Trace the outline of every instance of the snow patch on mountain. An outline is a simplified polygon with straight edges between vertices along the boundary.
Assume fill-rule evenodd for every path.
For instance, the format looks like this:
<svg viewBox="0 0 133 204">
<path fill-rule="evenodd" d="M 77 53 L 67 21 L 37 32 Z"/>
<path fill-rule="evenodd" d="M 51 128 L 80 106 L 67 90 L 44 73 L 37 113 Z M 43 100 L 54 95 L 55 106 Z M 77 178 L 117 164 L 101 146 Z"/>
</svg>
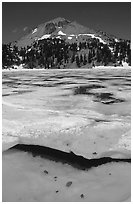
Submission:
<svg viewBox="0 0 133 204">
<path fill-rule="evenodd" d="M 74 36 L 76 35 L 72 34 L 69 36 L 76 37 Z"/>
<path fill-rule="evenodd" d="M 88 37 L 99 39 L 100 42 L 104 44 L 106 44 L 106 42 L 99 37 L 95 36 L 95 34 L 87 34 L 83 33 L 85 34 L 77 34 L 79 35 L 70 34 L 68 37 L 68 39 L 72 39 L 72 37 L 76 37 L 76 38 L 80 36 L 90 36 Z"/>
<path fill-rule="evenodd" d="M 113 53 L 113 49 L 114 50 L 112 47 L 108 46 L 112 53 Z"/>
<path fill-rule="evenodd" d="M 37 39 L 40 40 L 50 38 L 51 34 L 46 34 L 44 35 L 40 38 Z"/>
<path fill-rule="evenodd" d="M 58 39 L 61 39 L 61 37 L 59 36 L 55 37 Z"/>
<path fill-rule="evenodd" d="M 58 35 L 67 35 L 61 31 L 58 31 Z"/>
<path fill-rule="evenodd" d="M 78 36 L 91 36 L 93 34 L 78 34 Z"/>
<path fill-rule="evenodd" d="M 32 32 L 33 35 L 36 31 L 37 33 L 37 28 L 35 28 Z"/>
<path fill-rule="evenodd" d="M 26 51 L 30 52 L 31 50 L 31 48 L 30 48 Z"/>
<path fill-rule="evenodd" d="M 73 38 L 70 36 L 68 36 L 68 39 L 71 40 Z"/>
<path fill-rule="evenodd" d="M 115 37 L 115 42 L 119 42 L 120 41 L 116 38 Z"/>
<path fill-rule="evenodd" d="M 78 34 L 78 36 L 82 35 L 91 36 L 89 37 L 99 39 L 100 42 L 104 44 L 106 44 L 106 42 L 105 42 L 99 37 L 95 36 L 95 34 Z"/>
</svg>

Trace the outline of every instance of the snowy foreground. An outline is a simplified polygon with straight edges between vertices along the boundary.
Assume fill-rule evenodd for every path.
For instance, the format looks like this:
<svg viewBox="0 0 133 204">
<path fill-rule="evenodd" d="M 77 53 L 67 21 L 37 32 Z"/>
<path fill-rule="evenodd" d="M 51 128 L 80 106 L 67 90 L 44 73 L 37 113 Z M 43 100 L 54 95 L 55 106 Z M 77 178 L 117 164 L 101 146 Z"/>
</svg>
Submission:
<svg viewBox="0 0 133 204">
<path fill-rule="evenodd" d="M 56 202 L 81 202 L 85 201 L 92 202 L 115 202 L 130 201 L 131 189 L 131 165 L 128 163 L 112 163 L 93 168 L 86 171 L 76 169 L 71 166 L 67 164 L 63 164 L 59 162 L 51 161 L 37 157 L 33 157 L 25 152 L 21 152 L 13 151 L 9 150 L 3 154 L 2 169 L 2 198 L 3 202 Z"/>
<path fill-rule="evenodd" d="M 131 172 L 130 163 L 112 163 L 93 168 L 87 171 L 82 171 L 74 168 L 67 164 L 58 163 L 37 157 L 33 157 L 25 152 L 20 152 L 16 150 L 7 150 L 11 147 L 17 144 L 34 144 L 48 147 L 66 152 L 71 151 L 88 159 L 104 157 L 121 158 L 130 158 L 130 149 L 131 137 L 130 133 L 131 123 L 131 68 L 102 68 L 99 69 L 61 70 L 6 71 L 2 73 L 3 77 L 3 113 L 3 137 L 2 141 L 3 155 L 3 201 L 23 202 L 34 201 L 99 201 L 130 201 L 130 190 Z"/>
</svg>

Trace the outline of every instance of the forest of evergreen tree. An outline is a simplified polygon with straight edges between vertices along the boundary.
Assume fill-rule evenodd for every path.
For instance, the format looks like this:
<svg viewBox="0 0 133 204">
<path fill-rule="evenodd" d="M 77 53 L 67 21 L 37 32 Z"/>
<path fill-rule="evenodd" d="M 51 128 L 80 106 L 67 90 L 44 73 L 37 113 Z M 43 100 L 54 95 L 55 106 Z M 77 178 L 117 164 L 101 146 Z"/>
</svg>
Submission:
<svg viewBox="0 0 133 204">
<path fill-rule="evenodd" d="M 129 40 L 120 40 L 117 42 L 114 40 L 108 44 L 101 43 L 98 39 L 94 38 L 90 39 L 86 39 L 86 40 L 81 42 L 69 43 L 62 39 L 56 38 L 50 38 L 48 39 L 38 40 L 31 45 L 23 48 L 18 48 L 17 46 L 10 43 L 2 45 L 2 65 L 3 69 L 11 67 L 13 68 L 14 65 L 18 65 L 22 64 L 26 68 L 43 68 L 47 69 L 54 68 L 69 68 L 72 64 L 76 67 L 80 67 L 88 65 L 88 68 L 95 66 L 101 65 L 106 66 L 108 65 L 113 66 L 117 66 L 122 65 L 122 62 L 127 62 L 131 67 L 131 49 Z"/>
</svg>

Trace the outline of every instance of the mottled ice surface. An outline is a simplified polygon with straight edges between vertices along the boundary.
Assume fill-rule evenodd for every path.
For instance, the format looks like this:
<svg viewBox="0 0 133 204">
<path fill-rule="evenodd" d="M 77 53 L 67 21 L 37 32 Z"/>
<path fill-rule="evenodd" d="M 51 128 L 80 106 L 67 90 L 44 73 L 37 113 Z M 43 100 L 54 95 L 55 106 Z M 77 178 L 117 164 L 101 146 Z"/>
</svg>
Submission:
<svg viewBox="0 0 133 204">
<path fill-rule="evenodd" d="M 87 158 L 93 158 L 107 155 L 114 151 L 118 151 L 118 155 L 112 155 L 115 157 L 123 157 L 122 152 L 126 153 L 130 153 L 130 143 L 131 95 L 131 68 L 106 68 L 62 70 L 48 70 L 6 71 L 2 73 L 3 89 L 3 105 L 2 109 L 3 119 L 3 137 L 2 144 L 3 150 L 5 150 L 16 144 L 36 144 L 49 147 L 67 152 L 71 151 L 78 155 L 81 155 Z"/>
</svg>

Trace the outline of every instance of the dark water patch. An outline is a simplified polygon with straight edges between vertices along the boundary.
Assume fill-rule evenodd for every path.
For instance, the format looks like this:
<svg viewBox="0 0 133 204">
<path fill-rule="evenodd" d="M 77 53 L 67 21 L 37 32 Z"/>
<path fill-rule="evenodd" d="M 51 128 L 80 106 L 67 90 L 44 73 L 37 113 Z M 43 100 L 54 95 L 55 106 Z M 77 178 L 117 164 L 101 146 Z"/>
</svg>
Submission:
<svg viewBox="0 0 133 204">
<path fill-rule="evenodd" d="M 131 82 L 131 78 L 128 79 L 127 77 L 125 80 Z"/>
<path fill-rule="evenodd" d="M 92 101 L 96 102 L 100 102 L 107 105 L 109 104 L 118 103 L 125 102 L 125 100 L 124 99 L 120 99 L 113 97 L 113 95 L 114 94 L 110 93 L 106 92 L 108 93 L 96 93 L 95 95 L 95 99 Z"/>
<path fill-rule="evenodd" d="M 102 101 L 102 103 L 108 105 L 108 104 L 119 103 L 125 102 L 126 101 L 122 99 L 118 99 L 112 98 L 112 100 L 108 101 Z"/>
<path fill-rule="evenodd" d="M 12 91 L 12 93 L 8 94 L 2 94 L 2 97 L 8 96 L 19 95 L 26 93 L 32 92 L 34 91 L 30 91 L 26 90 L 28 91 L 25 90 L 23 91 Z"/>
<path fill-rule="evenodd" d="M 88 78 L 84 76 L 77 76 L 76 74 L 75 79 L 80 80 L 88 80 Z M 90 80 L 90 79 L 89 78 L 89 80 Z"/>
<path fill-rule="evenodd" d="M 2 94 L 2 97 L 13 95 L 11 93 L 9 94 Z"/>
<path fill-rule="evenodd" d="M 79 79 L 84 80 L 82 79 L 89 81 L 93 81 L 97 83 L 98 82 L 107 81 L 105 80 L 110 80 L 110 78 L 106 77 L 98 77 L 100 76 L 96 77 L 85 77 L 79 76 L 81 77 L 73 76 L 74 78 L 78 80 Z M 70 75 L 69 78 L 71 77 Z"/>
<path fill-rule="evenodd" d="M 99 80 L 95 80 L 91 79 L 87 80 L 89 79 L 86 80 L 92 83 L 101 83 L 101 81 Z"/>
<path fill-rule="evenodd" d="M 108 92 L 104 93 L 97 93 L 94 95 L 98 98 L 97 99 L 101 100 L 105 100 L 112 99 L 113 94 Z"/>
<path fill-rule="evenodd" d="M 124 83 L 125 86 L 131 86 L 131 83 Z"/>
<path fill-rule="evenodd" d="M 15 85 L 17 84 L 11 84 L 6 87 L 8 87 L 7 90 L 10 86 L 10 88 L 17 88 L 19 87 Z"/>
<path fill-rule="evenodd" d="M 60 76 L 55 76 L 57 75 L 52 76 L 53 78 L 62 79 L 72 78 L 77 79 L 87 79 L 83 76 L 79 75 L 80 76 L 76 75 L 73 75 L 69 73 L 68 72 L 68 76 L 65 72 L 64 74 Z"/>
<path fill-rule="evenodd" d="M 55 86 L 54 82 L 53 84 L 30 84 L 30 86 L 43 87 L 55 87 Z"/>
<path fill-rule="evenodd" d="M 8 81 L 3 81 L 2 84 L 12 88 L 16 88 L 17 86 L 22 85 L 22 82 L 17 82 L 17 80 L 11 80 L 13 81 L 10 81 L 6 82 Z M 19 79 L 19 81 L 20 81 L 20 80 Z"/>
<path fill-rule="evenodd" d="M 57 80 L 55 79 L 44 79 L 41 81 L 46 82 L 53 82 Z"/>
<path fill-rule="evenodd" d="M 82 87 L 75 88 L 74 91 L 74 95 L 84 94 L 88 95 L 92 93 L 89 93 L 86 87 L 80 86 Z"/>
<path fill-rule="evenodd" d="M 32 154 L 34 157 L 39 156 L 46 159 L 52 160 L 58 162 L 60 162 L 64 164 L 67 163 L 71 165 L 76 168 L 84 170 L 90 169 L 90 168 L 99 166 L 103 164 L 114 162 L 126 162 L 131 163 L 131 159 L 130 158 L 124 159 L 120 158 L 122 159 L 117 158 L 105 157 L 93 159 L 87 159 L 82 156 L 79 156 L 75 154 L 72 152 L 68 153 L 58 150 L 47 147 L 36 145 L 31 145 L 19 144 L 15 146 L 9 149 L 11 149 L 18 150 L 27 152 Z"/>
<path fill-rule="evenodd" d="M 22 91 L 18 91 L 15 93 L 20 94 L 33 92 L 32 90 L 20 90 Z"/>
<path fill-rule="evenodd" d="M 62 79 L 66 77 L 64 76 L 54 76 L 54 78 L 58 79 Z"/>
<path fill-rule="evenodd" d="M 59 82 L 55 83 L 56 86 L 61 85 L 66 85 L 77 84 L 79 83 L 74 83 L 71 81 L 68 81 L 64 82 Z"/>
<path fill-rule="evenodd" d="M 86 87 L 90 89 L 105 88 L 105 86 L 98 84 L 90 84 L 90 85 Z"/>
<path fill-rule="evenodd" d="M 31 86 L 31 82 L 24 82 L 20 85 L 24 86 L 22 85 Z"/>
<path fill-rule="evenodd" d="M 95 122 L 111 122 L 109 120 L 99 119 L 95 119 Z"/>
<path fill-rule="evenodd" d="M 9 81 L 3 81 L 2 84 L 10 85 L 11 84 L 15 83 L 15 81 L 13 80 Z"/>
<path fill-rule="evenodd" d="M 33 81 L 30 79 L 24 79 L 21 81 L 25 82 L 29 81 L 29 82 Z"/>
<path fill-rule="evenodd" d="M 100 77 L 98 76 L 97 78 L 93 78 L 93 80 L 107 81 L 116 80 L 121 80 L 119 81 L 126 79 L 123 77 L 108 77 L 110 76 L 104 77 Z"/>
<path fill-rule="evenodd" d="M 72 95 L 69 93 L 67 94 L 58 95 L 61 97 L 68 97 Z"/>
<path fill-rule="evenodd" d="M 15 85 L 20 86 L 18 85 L 23 85 L 25 83 L 21 82 L 15 82 Z"/>
<path fill-rule="evenodd" d="M 13 93 L 9 95 L 19 95 L 25 93 L 34 92 L 31 90 L 17 90 L 19 91 L 14 90 L 12 91 Z"/>
<path fill-rule="evenodd" d="M 122 84 L 118 83 L 111 83 L 111 85 L 116 86 L 120 86 Z"/>
<path fill-rule="evenodd" d="M 92 89 L 105 88 L 105 86 L 98 84 L 89 84 L 91 85 L 76 87 L 74 90 L 74 95 L 83 94 L 90 95 L 94 95 L 94 93 L 90 92 L 88 92 Z"/>
<path fill-rule="evenodd" d="M 116 86 L 122 87 L 127 86 L 131 86 L 131 83 L 127 83 L 123 82 L 124 83 L 120 82 L 122 83 L 111 83 L 111 85 Z"/>
<path fill-rule="evenodd" d="M 29 85 L 40 87 L 54 87 L 62 85 L 67 85 L 76 84 L 78 83 L 74 83 L 70 81 L 68 82 L 58 82 L 54 81 L 56 82 L 52 81 L 54 83 L 50 84 L 46 84 L 44 81 L 44 84 L 31 84 Z"/>
<path fill-rule="evenodd" d="M 106 77 L 104 77 L 106 78 L 102 77 L 103 78 L 98 77 L 93 79 L 95 80 L 106 81 L 111 79 Z"/>
</svg>

